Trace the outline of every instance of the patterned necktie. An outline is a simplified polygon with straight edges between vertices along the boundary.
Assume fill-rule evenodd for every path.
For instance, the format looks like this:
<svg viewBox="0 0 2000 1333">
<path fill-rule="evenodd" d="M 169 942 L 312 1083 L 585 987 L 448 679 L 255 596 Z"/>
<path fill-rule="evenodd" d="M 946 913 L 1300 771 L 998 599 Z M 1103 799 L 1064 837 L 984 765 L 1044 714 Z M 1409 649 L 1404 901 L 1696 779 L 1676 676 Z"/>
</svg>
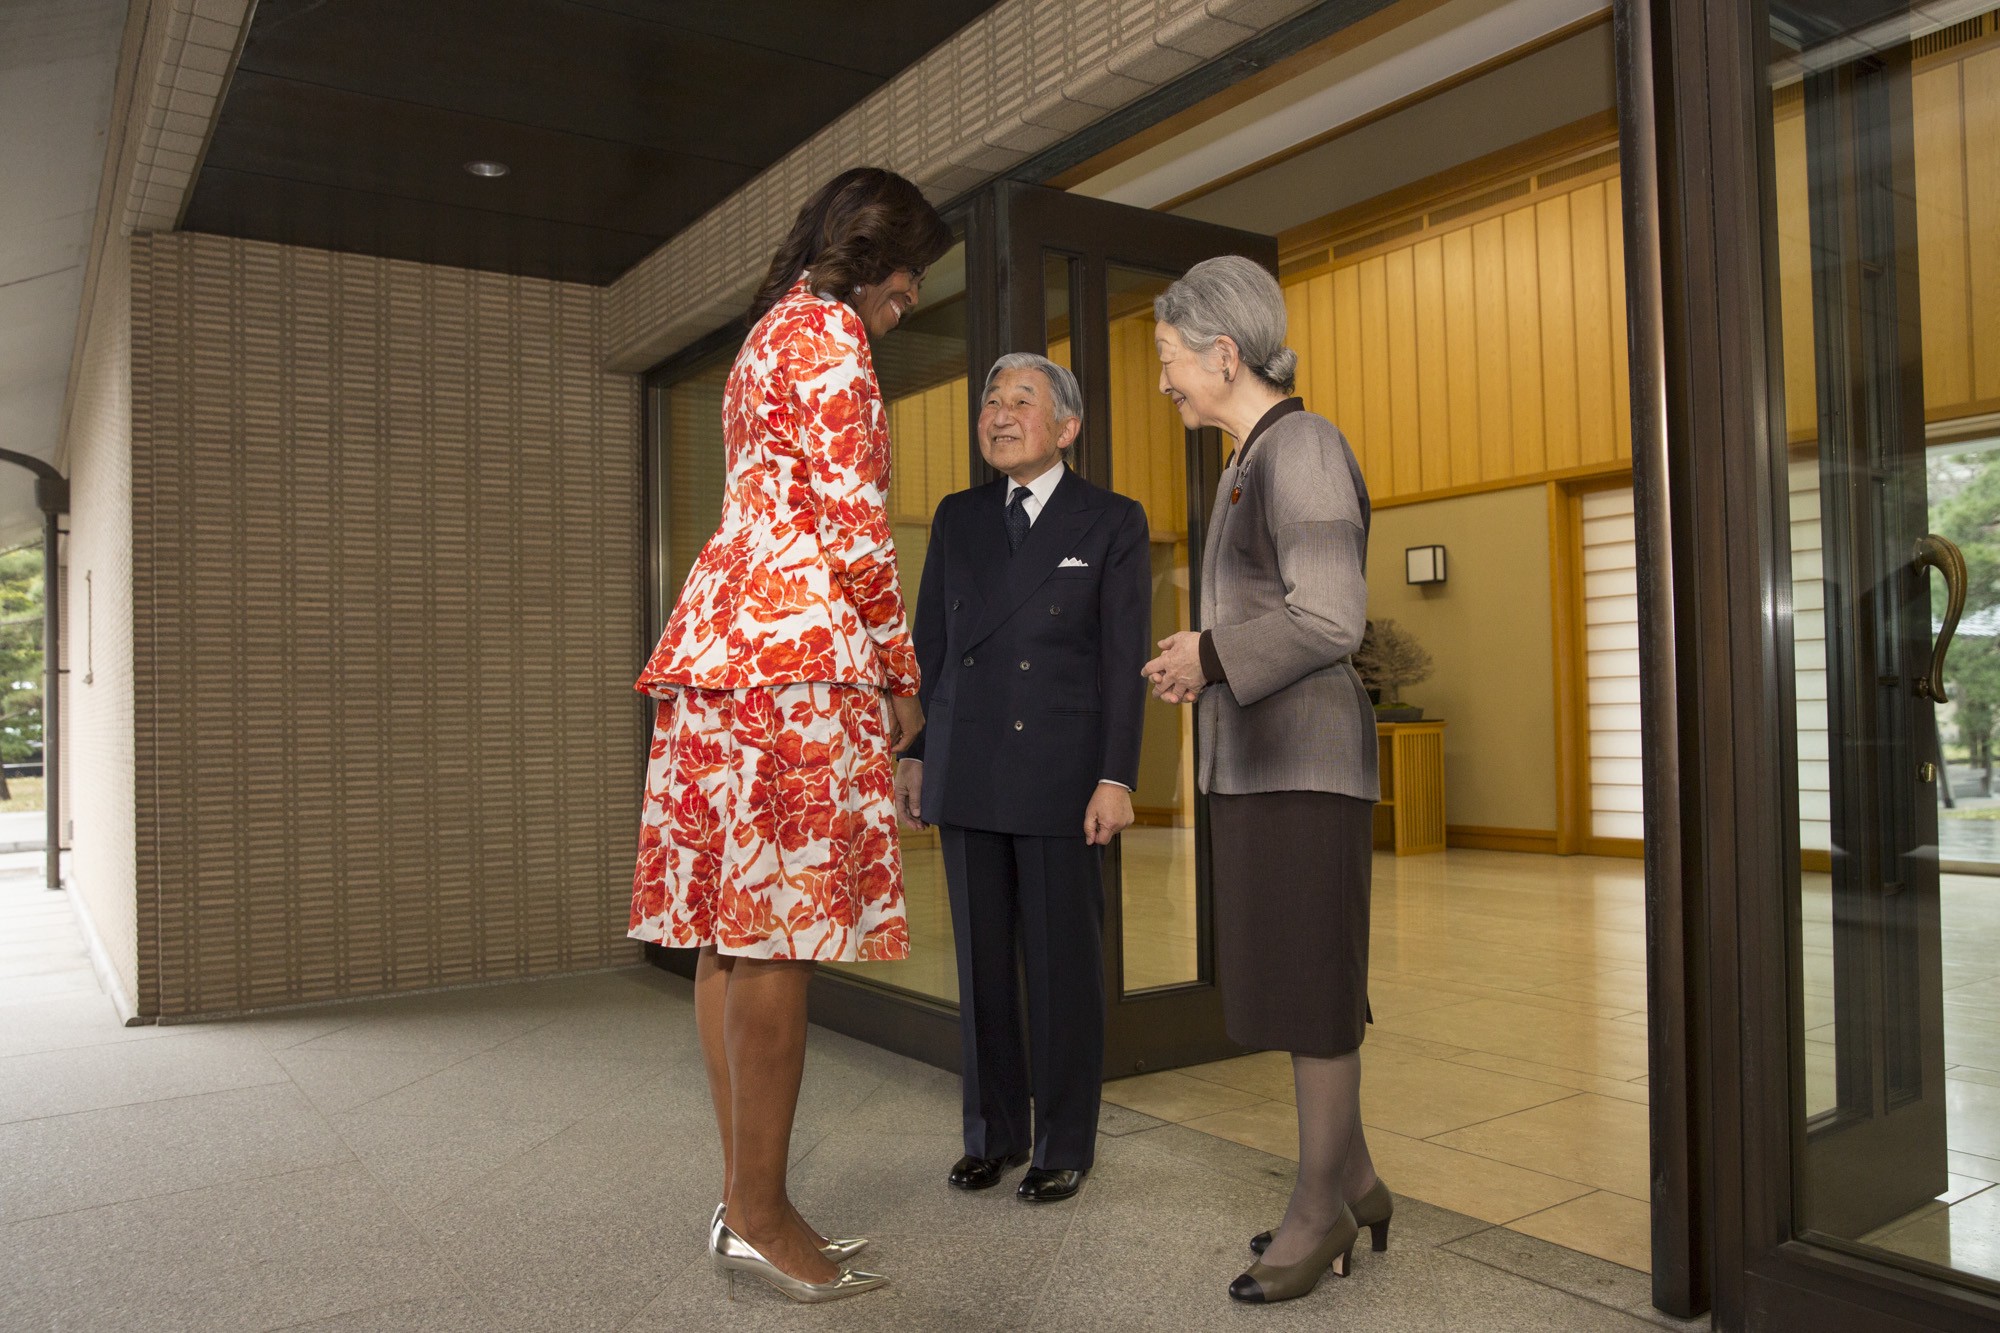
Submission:
<svg viewBox="0 0 2000 1333">
<path fill-rule="evenodd" d="M 1025 503 L 1030 493 L 1027 487 L 1017 487 L 1013 492 L 1005 512 L 1005 527 L 1011 553 L 1017 551 L 1029 533 L 1031 522 L 1025 507 Z"/>
</svg>

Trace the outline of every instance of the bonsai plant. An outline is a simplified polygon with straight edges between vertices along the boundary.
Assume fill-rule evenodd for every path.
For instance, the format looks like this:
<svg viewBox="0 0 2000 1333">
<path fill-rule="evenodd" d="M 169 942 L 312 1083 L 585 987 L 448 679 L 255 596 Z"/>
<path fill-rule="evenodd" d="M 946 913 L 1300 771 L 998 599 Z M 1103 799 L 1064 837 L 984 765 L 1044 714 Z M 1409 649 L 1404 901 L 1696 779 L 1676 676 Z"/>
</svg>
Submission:
<svg viewBox="0 0 2000 1333">
<path fill-rule="evenodd" d="M 1384 721 L 1416 721 L 1422 719 L 1422 707 L 1405 705 L 1401 696 L 1402 688 L 1427 681 L 1435 671 L 1432 658 L 1411 633 L 1404 630 L 1392 619 L 1368 622 L 1362 642 L 1353 657 L 1354 666 L 1366 686 L 1380 694 L 1376 709 L 1378 719 Z"/>
</svg>

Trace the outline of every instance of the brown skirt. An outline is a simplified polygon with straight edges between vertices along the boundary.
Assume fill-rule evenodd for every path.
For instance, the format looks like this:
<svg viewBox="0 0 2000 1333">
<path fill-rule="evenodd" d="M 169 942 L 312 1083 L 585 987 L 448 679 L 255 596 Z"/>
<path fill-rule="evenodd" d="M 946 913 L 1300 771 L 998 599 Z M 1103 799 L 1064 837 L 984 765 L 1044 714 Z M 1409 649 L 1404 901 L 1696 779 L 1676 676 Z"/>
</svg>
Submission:
<svg viewBox="0 0 2000 1333">
<path fill-rule="evenodd" d="M 1351 797 L 1309 790 L 1210 796 L 1209 802 L 1218 970 L 1227 1035 L 1242 1046 L 1326 1057 L 1358 1050 L 1371 1017 L 1367 996 L 1373 803 Z"/>
</svg>

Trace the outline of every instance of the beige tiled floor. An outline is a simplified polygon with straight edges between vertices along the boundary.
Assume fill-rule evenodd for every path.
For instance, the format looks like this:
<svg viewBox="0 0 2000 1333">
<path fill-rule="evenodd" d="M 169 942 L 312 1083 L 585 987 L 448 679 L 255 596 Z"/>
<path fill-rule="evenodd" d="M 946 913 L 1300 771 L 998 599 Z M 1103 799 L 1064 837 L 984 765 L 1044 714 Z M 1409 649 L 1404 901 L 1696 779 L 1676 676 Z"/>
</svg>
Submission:
<svg viewBox="0 0 2000 1333">
<path fill-rule="evenodd" d="M 1398 1192 L 1637 1269 L 1649 1268 L 1643 879 L 1638 862 L 1454 851 L 1420 858 L 1377 857 L 1369 991 L 1377 1019 L 1364 1052 L 1363 1106 L 1370 1144 L 1382 1174 Z M 1273 1052 L 1110 1084 L 1105 1096 L 1121 1105 L 1295 1160 L 1297 1136 L 1288 1057 Z"/>
<path fill-rule="evenodd" d="M 1642 867 L 1635 861 L 1458 851 L 1421 858 L 1376 857 L 1370 990 L 1377 1020 L 1364 1051 L 1363 1110 L 1377 1167 L 1398 1192 L 1636 1269 L 1649 1269 L 1648 1098 Z M 1872 1238 L 1883 1247 L 2000 1276 L 2000 1185 L 2000 1091 L 2000 879 L 1946 876 L 1944 906 L 1951 1192 Z M 1105 1096 L 1120 1105 L 1294 1160 L 1298 1147 L 1288 1059 L 1277 1052 L 1113 1082 Z M 1831 1103 L 1833 991 L 1824 876 L 1809 876 L 1806 888 L 1808 1074 L 1812 1097 Z"/>
</svg>

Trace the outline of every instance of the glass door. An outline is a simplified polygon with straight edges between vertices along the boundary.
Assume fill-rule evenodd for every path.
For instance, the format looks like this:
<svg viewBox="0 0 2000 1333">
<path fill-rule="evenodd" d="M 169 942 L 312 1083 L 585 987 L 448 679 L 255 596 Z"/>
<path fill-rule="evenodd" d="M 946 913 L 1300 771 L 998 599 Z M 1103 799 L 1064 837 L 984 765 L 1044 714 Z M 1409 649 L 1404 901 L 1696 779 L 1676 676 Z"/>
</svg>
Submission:
<svg viewBox="0 0 2000 1333">
<path fill-rule="evenodd" d="M 1957 407 L 1937 375 L 1926 375 L 1927 356 L 1979 356 L 1967 322 L 1927 316 L 1923 306 L 1971 300 L 1953 253 L 1967 242 L 1965 190 L 1950 188 L 1964 167 L 1965 96 L 1938 96 L 1938 69 L 1951 79 L 1965 57 L 1911 16 L 1822 0 L 1788 0 L 1770 5 L 1772 137 L 1790 477 L 1796 549 L 1812 547 L 1811 558 L 1794 558 L 1793 661 L 1819 688 L 1800 692 L 1800 788 L 1815 776 L 1826 793 L 1824 864 L 1800 854 L 1800 926 L 1791 970 L 1799 1006 L 1791 1037 L 1804 1080 L 1796 1202 L 1800 1232 L 1913 1253 L 1893 1238 L 1937 1209 L 1952 1208 L 1938 815 L 1938 721 L 1944 657 L 1967 588 L 1959 548 L 1929 530 L 1927 419 Z M 1943 572 L 1936 625 L 1930 577 Z M 1984 15 L 1974 17 L 1965 38 L 1984 37 Z M 1801 618 L 1817 642 L 1800 653 Z"/>
<path fill-rule="evenodd" d="M 1770 619 L 1792 705 L 1780 731 L 1790 757 L 1785 846 L 1795 870 L 1786 931 L 1791 1077 L 1790 1235 L 1802 1246 L 2000 1291 L 2000 1025 L 2000 882 L 1947 874 L 1939 856 L 1943 712 L 1970 720 L 1967 692 L 1947 688 L 1950 643 L 1968 596 L 1965 558 L 1955 543 L 1931 531 L 1933 461 L 1993 432 L 2000 385 L 2000 137 L 2000 28 L 1990 5 L 1904 4 L 1873 0 L 1774 0 L 1761 7 L 1760 157 L 1767 165 L 1763 208 L 1768 328 L 1773 353 L 1772 488 L 1789 522 L 1777 552 L 1790 558 Z"/>
<path fill-rule="evenodd" d="M 1187 432 L 1157 387 L 1158 365 L 1153 343 L 1152 299 L 1195 262 L 1224 253 L 1244 254 L 1276 270 L 1275 239 L 1035 187 L 1007 184 L 997 187 L 999 346 L 1005 350 L 1041 350 L 1077 373 L 1085 399 L 1085 427 L 1073 463 L 1087 479 L 1142 502 L 1152 533 L 1154 640 L 1195 624 L 1202 528 L 1222 464 L 1225 442 L 1217 432 Z M 1195 740 L 1191 710 L 1148 701 L 1134 825 L 1116 840 L 1105 858 L 1106 903 L 1107 1076 L 1158 1070 L 1238 1053 L 1222 1031 L 1209 909 L 1205 804 L 1195 790 Z"/>
</svg>

